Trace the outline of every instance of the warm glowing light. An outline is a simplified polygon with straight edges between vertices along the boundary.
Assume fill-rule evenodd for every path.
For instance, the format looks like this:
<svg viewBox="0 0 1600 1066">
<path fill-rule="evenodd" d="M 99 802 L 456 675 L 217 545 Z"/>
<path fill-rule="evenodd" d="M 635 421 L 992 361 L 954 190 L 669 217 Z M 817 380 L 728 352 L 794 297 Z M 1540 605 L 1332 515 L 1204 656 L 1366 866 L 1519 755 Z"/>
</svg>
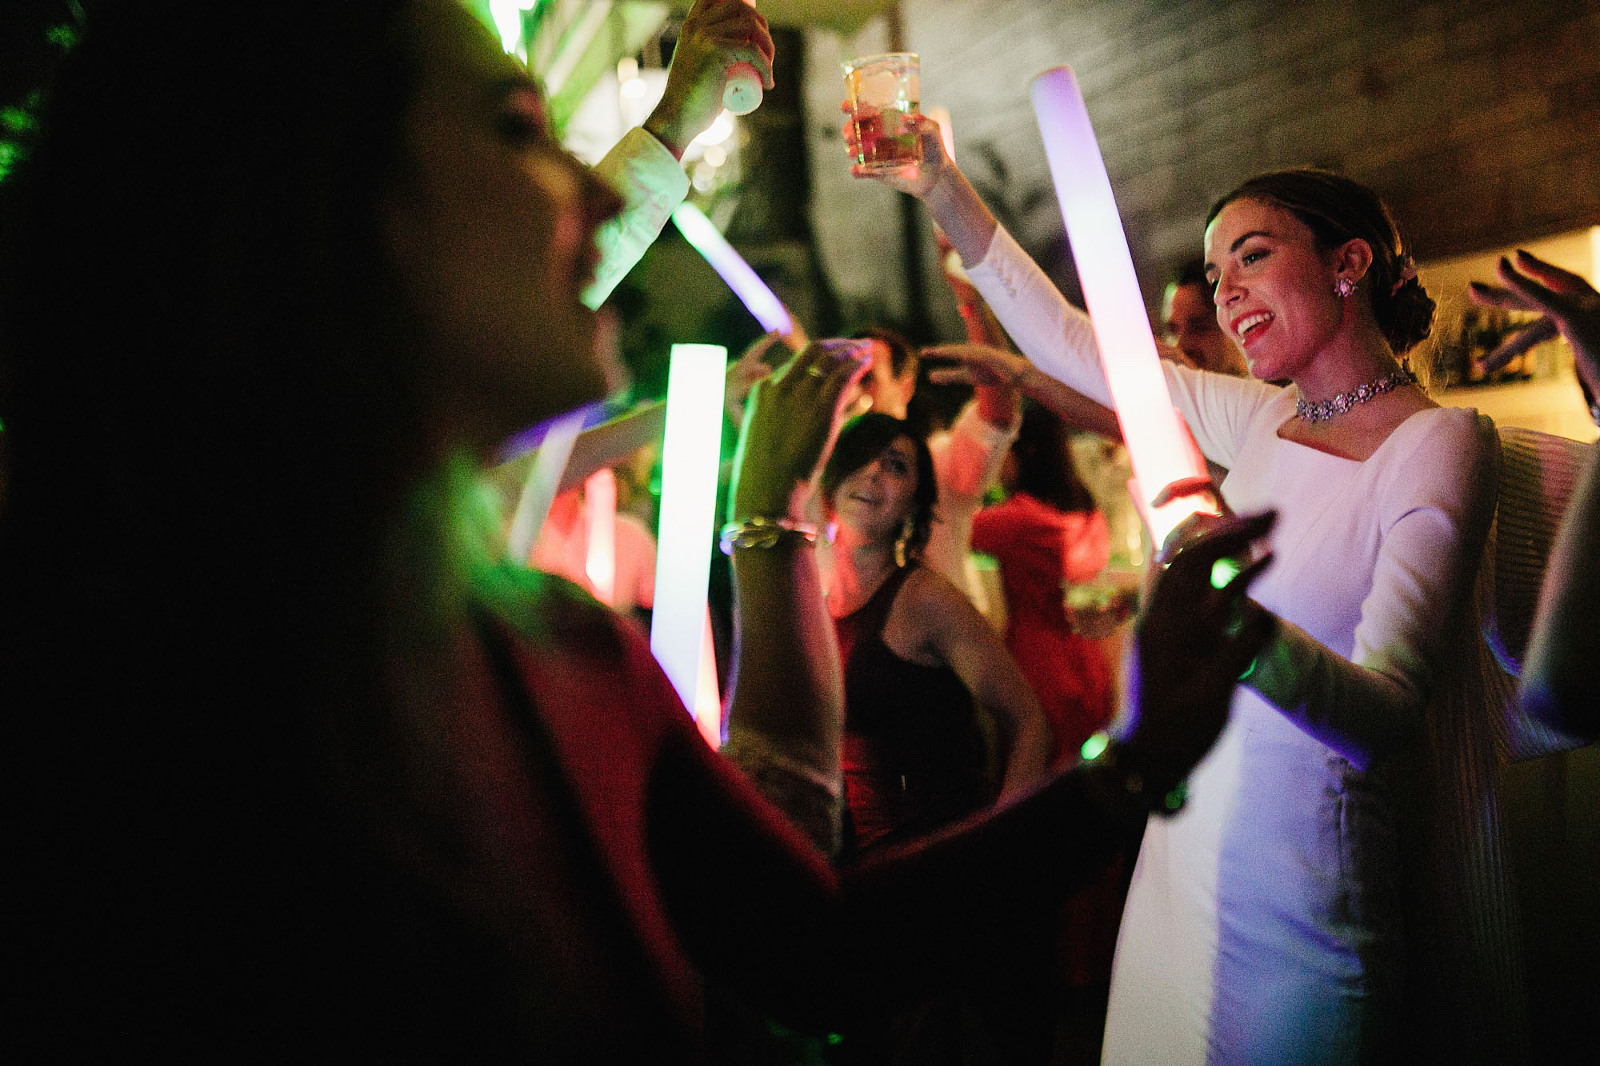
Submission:
<svg viewBox="0 0 1600 1066">
<path fill-rule="evenodd" d="M 736 120 L 734 114 L 724 109 L 708 128 L 690 143 L 704 146 L 719 145 L 728 140 L 736 128 Z"/>
<path fill-rule="evenodd" d="M 585 572 L 596 598 L 610 606 L 615 606 L 615 581 L 616 565 L 615 542 L 616 518 L 616 484 L 613 470 L 601 469 L 586 479 L 584 488 L 586 523 L 588 538 L 585 565 Z"/>
<path fill-rule="evenodd" d="M 712 145 L 706 148 L 703 158 L 705 162 L 713 168 L 722 166 L 726 161 L 727 157 L 726 152 L 720 145 Z"/>
<path fill-rule="evenodd" d="M 699 209 L 686 201 L 672 212 L 673 221 L 686 240 L 704 257 L 730 287 L 765 330 L 790 337 L 798 332 L 794 321 L 780 300 Z"/>
<path fill-rule="evenodd" d="M 1207 476 L 1203 461 L 1197 464 L 1187 430 L 1173 409 L 1112 190 L 1079 87 L 1069 67 L 1053 67 L 1032 82 L 1031 96 L 1113 402 L 1145 504 L 1175 482 Z M 1210 497 L 1191 493 L 1147 510 L 1154 542 L 1159 546 L 1178 523 L 1195 512 L 1216 512 Z"/>
<path fill-rule="evenodd" d="M 526 565 L 533 546 L 546 519 L 576 439 L 590 413 L 590 408 L 586 406 L 560 416 L 552 422 L 544 435 L 515 510 L 508 538 L 510 559 L 521 565 Z"/>
<path fill-rule="evenodd" d="M 707 705 L 702 683 L 705 658 L 713 656 L 706 623 L 710 557 L 713 541 L 727 351 L 719 345 L 677 344 L 672 347 L 662 457 L 662 487 L 659 517 L 657 560 L 650 647 L 681 699 L 703 728 L 708 716 L 715 716 L 720 732 L 720 706 Z"/>
</svg>

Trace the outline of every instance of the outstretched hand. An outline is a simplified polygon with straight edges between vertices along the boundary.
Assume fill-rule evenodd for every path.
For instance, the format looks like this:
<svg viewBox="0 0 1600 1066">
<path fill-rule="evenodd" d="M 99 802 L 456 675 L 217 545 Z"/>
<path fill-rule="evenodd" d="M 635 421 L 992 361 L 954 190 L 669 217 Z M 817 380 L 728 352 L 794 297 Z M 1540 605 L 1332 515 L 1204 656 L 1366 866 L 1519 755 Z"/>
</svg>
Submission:
<svg viewBox="0 0 1600 1066">
<path fill-rule="evenodd" d="M 954 166 L 946 154 L 939 126 L 934 120 L 920 114 L 906 114 L 902 121 L 903 125 L 911 127 L 920 141 L 922 162 L 896 168 L 874 169 L 852 162 L 851 173 L 856 177 L 876 180 L 894 189 L 922 199 L 936 185 L 946 169 Z M 866 106 L 854 110 L 848 101 L 841 104 L 841 110 L 851 119 L 843 124 L 842 133 L 850 159 L 857 160 L 862 137 L 861 128 L 874 129 L 879 124 L 867 121 L 877 115 L 878 109 Z M 865 134 L 870 149 L 871 132 Z"/>
<path fill-rule="evenodd" d="M 1158 795 L 1174 788 L 1209 749 L 1226 723 L 1231 696 L 1239 680 L 1276 631 L 1276 618 L 1246 597 L 1250 585 L 1273 559 L 1268 551 L 1217 585 L 1232 568 L 1217 562 L 1247 557 L 1276 521 L 1275 512 L 1224 519 L 1179 551 L 1156 581 L 1137 622 L 1130 677 L 1133 698 L 1122 741 L 1125 760 L 1141 770 L 1149 787 Z"/>
<path fill-rule="evenodd" d="M 966 343 L 931 346 L 922 350 L 923 360 L 952 360 L 956 365 L 930 368 L 929 379 L 938 383 L 958 382 L 979 386 L 1017 387 L 1029 365 L 1027 359 L 1016 353 L 992 346 Z"/>
<path fill-rule="evenodd" d="M 1503 256 L 1497 268 L 1503 287 L 1473 281 L 1469 290 L 1473 299 L 1481 305 L 1517 310 L 1541 312 L 1545 316 L 1505 342 L 1487 358 L 1486 368 L 1493 371 L 1542 340 L 1552 339 L 1558 332 L 1566 338 L 1576 354 L 1578 372 L 1593 396 L 1600 397 L 1600 294 L 1582 277 L 1548 263 L 1524 251 L 1518 251 L 1515 263 Z"/>
<path fill-rule="evenodd" d="M 848 340 L 821 340 L 812 343 L 772 374 L 754 385 L 747 404 L 736 455 L 731 504 L 734 517 L 760 516 L 802 518 L 811 480 L 832 446 L 842 420 L 845 396 L 870 366 L 870 342 Z"/>
<path fill-rule="evenodd" d="M 752 64 L 767 89 L 773 88 L 772 72 L 775 50 L 767 22 L 746 0 L 697 0 L 684 21 L 673 53 L 663 97 L 644 125 L 679 158 L 692 140 L 708 129 L 721 112 L 724 86 L 730 69 L 741 62 Z"/>
</svg>

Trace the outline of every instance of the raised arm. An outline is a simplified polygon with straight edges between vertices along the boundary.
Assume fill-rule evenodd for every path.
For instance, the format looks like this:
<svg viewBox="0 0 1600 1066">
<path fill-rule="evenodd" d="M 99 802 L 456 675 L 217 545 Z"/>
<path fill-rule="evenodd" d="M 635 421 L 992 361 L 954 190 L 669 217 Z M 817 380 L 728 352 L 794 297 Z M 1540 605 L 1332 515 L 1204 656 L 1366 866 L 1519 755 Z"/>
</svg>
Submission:
<svg viewBox="0 0 1600 1066">
<path fill-rule="evenodd" d="M 1009 799 L 1044 778 L 1052 742 L 1049 725 L 1033 691 L 997 632 L 956 587 L 938 573 L 925 569 L 916 573 L 903 592 L 906 611 L 936 655 L 958 675 L 975 700 L 992 716 L 998 731 L 1003 770 L 1002 796 Z"/>
<path fill-rule="evenodd" d="M 787 790 L 776 801 L 798 798 L 807 805 L 804 829 L 824 851 L 833 844 L 837 826 L 823 824 L 824 817 L 838 817 L 818 789 L 839 797 L 843 785 L 839 762 L 844 710 L 841 667 L 832 623 L 826 611 L 813 540 L 794 531 L 805 527 L 812 480 L 837 434 L 846 389 L 864 374 L 863 346 L 854 342 L 822 341 L 811 345 L 752 390 L 736 454 L 729 518 L 749 534 L 732 540 L 735 599 L 735 650 L 727 752 L 761 787 Z"/>
<path fill-rule="evenodd" d="M 932 369 L 930 376 L 933 381 L 963 381 L 978 385 L 981 381 L 1002 380 L 1073 426 L 1112 440 L 1121 441 L 1121 431 L 1114 411 L 1043 372 L 1026 358 L 1003 348 L 982 344 L 938 345 L 923 349 L 924 359 L 950 360 L 956 365 Z"/>
<path fill-rule="evenodd" d="M 921 116 L 907 116 L 922 137 L 923 163 L 897 171 L 867 170 L 855 165 L 851 171 L 858 177 L 874 179 L 921 199 L 957 254 L 969 278 L 1024 355 L 1046 373 L 1108 408 L 1111 400 L 1101 372 L 1093 332 L 1086 315 L 1066 301 L 1052 283 L 1004 231 L 965 176 L 945 152 L 936 122 Z M 854 123 L 844 124 L 846 145 L 854 148 Z"/>
<path fill-rule="evenodd" d="M 1600 448 L 1591 453 L 1579 483 L 1569 501 L 1551 556 L 1522 673 L 1522 699 L 1525 712 L 1541 723 L 1584 742 L 1600 741 L 1600 698 L 1596 698 L 1596 664 L 1600 662 L 1600 510 Z M 1520 251 L 1515 262 L 1503 258 L 1498 269 L 1503 286 L 1472 285 L 1473 299 L 1492 306 L 1542 312 L 1546 336 L 1559 330 L 1574 350 L 1578 372 L 1592 397 L 1600 396 L 1600 295 L 1582 278 Z M 1522 335 L 1536 334 L 1537 324 Z"/>
<path fill-rule="evenodd" d="M 663 98 L 641 128 L 629 132 L 594 169 L 623 196 L 624 210 L 599 230 L 595 239 L 601 254 L 592 285 L 584 292 L 584 302 L 591 308 L 598 307 L 656 239 L 672 211 L 686 197 L 690 183 L 678 162 L 691 141 L 710 126 L 720 112 L 723 87 L 729 68 L 744 61 L 758 69 L 770 89 L 774 46 L 765 19 L 742 0 L 697 0 L 684 22 L 674 50 Z"/>
</svg>

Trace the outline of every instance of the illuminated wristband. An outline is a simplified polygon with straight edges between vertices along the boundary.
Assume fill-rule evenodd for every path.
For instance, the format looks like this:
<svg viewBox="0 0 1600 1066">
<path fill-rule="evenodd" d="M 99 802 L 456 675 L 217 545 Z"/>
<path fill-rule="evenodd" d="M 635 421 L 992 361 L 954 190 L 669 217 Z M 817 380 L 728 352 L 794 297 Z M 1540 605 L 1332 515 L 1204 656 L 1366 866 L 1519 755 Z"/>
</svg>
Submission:
<svg viewBox="0 0 1600 1066">
<path fill-rule="evenodd" d="M 1124 801 L 1145 811 L 1163 815 L 1172 815 L 1182 809 L 1187 800 L 1187 782 L 1181 781 L 1166 793 L 1157 796 L 1148 792 L 1143 774 L 1120 763 L 1117 747 L 1111 744 L 1109 736 L 1102 732 L 1093 735 L 1085 742 L 1081 750 L 1085 765 L 1100 767 L 1116 778 L 1119 801 Z"/>
<path fill-rule="evenodd" d="M 751 516 L 739 521 L 728 523 L 721 531 L 720 547 L 723 553 L 731 555 L 734 549 L 752 548 L 773 549 L 786 541 L 797 539 L 813 544 L 817 536 L 817 527 L 811 523 L 783 518 L 776 518 L 761 516 Z"/>
</svg>

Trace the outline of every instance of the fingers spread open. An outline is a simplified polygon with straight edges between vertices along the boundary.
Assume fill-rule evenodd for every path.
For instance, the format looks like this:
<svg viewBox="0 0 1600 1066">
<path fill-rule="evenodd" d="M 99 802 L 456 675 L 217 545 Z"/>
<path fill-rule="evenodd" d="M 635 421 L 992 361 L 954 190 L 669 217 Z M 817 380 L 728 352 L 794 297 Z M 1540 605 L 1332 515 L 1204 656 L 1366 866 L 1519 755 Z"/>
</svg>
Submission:
<svg viewBox="0 0 1600 1066">
<path fill-rule="evenodd" d="M 1521 294 L 1504 287 L 1491 285 L 1483 282 L 1474 281 L 1469 284 L 1469 293 L 1474 302 L 1480 305 L 1515 310 L 1538 310 L 1537 304 Z"/>
<path fill-rule="evenodd" d="M 1517 255 L 1517 267 L 1528 275 L 1538 279 L 1557 292 L 1570 294 L 1582 291 L 1588 287 L 1587 279 L 1538 258 L 1525 250 L 1518 250 Z"/>
<path fill-rule="evenodd" d="M 943 367 L 930 369 L 928 373 L 929 380 L 936 384 L 973 384 L 973 376 L 969 369 L 963 366 L 956 366 L 952 367 Z"/>
<path fill-rule="evenodd" d="M 1501 344 L 1484 359 L 1485 370 L 1491 372 L 1501 369 L 1515 357 L 1524 353 L 1540 343 L 1553 339 L 1559 335 L 1559 329 L 1550 317 L 1542 317 L 1517 332 Z"/>
<path fill-rule="evenodd" d="M 1497 272 L 1501 278 L 1512 291 L 1522 296 L 1533 305 L 1526 309 L 1562 311 L 1566 309 L 1568 303 L 1564 295 L 1542 284 L 1533 277 L 1518 270 L 1507 257 L 1502 257 L 1499 262 Z"/>
</svg>

